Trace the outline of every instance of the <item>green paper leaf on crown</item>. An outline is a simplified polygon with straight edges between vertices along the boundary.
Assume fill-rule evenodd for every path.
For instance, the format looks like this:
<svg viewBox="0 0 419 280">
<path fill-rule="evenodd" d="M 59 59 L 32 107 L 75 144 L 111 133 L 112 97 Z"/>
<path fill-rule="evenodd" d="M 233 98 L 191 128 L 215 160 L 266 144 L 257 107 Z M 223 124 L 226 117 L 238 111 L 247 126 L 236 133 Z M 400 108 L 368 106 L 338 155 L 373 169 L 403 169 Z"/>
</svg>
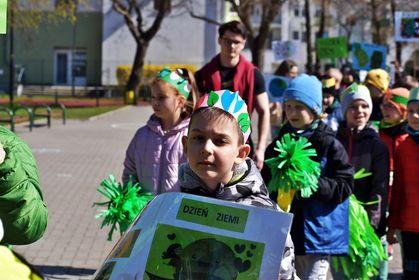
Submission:
<svg viewBox="0 0 419 280">
<path fill-rule="evenodd" d="M 124 233 L 141 211 L 154 196 L 148 192 L 141 192 L 142 188 L 138 183 L 133 184 L 131 176 L 126 186 L 123 186 L 115 180 L 114 176 L 110 175 L 107 180 L 103 180 L 99 187 L 97 188 L 98 192 L 104 195 L 110 201 L 104 202 L 94 203 L 93 206 L 106 206 L 109 208 L 105 210 L 97 210 L 101 213 L 95 216 L 97 218 L 103 218 L 101 228 L 108 225 L 112 225 L 108 235 L 108 240 L 112 240 L 113 233 L 118 227 L 121 235 Z"/>
<path fill-rule="evenodd" d="M 320 164 L 310 158 L 317 155 L 315 149 L 310 148 L 311 144 L 306 138 L 302 137 L 296 140 L 292 138 L 290 134 L 285 134 L 280 141 L 277 141 L 274 150 L 278 152 L 277 156 L 266 160 L 265 163 L 271 168 L 272 178 L 268 185 L 269 192 L 281 191 L 288 192 L 290 189 L 301 190 L 301 196 L 306 198 L 311 196 L 318 189 L 318 179 L 320 175 Z"/>
<path fill-rule="evenodd" d="M 219 95 L 217 94 L 213 91 L 212 90 L 209 94 L 207 101 L 207 105 L 211 107 L 212 106 L 215 104 L 216 104 L 219 99 Z"/>
<path fill-rule="evenodd" d="M 238 122 L 239 126 L 244 134 L 245 133 L 249 130 L 251 124 L 248 113 L 241 113 L 238 117 Z"/>
</svg>

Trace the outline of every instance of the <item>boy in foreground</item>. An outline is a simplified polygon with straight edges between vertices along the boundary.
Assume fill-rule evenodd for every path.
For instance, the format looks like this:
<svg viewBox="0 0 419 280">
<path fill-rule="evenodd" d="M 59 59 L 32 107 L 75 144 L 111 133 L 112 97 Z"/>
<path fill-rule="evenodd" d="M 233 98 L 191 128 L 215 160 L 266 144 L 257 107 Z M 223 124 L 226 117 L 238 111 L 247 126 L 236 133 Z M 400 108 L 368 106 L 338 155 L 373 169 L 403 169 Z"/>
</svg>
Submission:
<svg viewBox="0 0 419 280">
<path fill-rule="evenodd" d="M 250 151 L 250 146 L 246 142 L 250 134 L 250 121 L 246 105 L 237 92 L 231 92 L 227 90 L 221 90 L 204 95 L 198 102 L 195 111 L 192 115 L 189 127 L 188 136 L 184 136 L 182 140 L 188 163 L 181 166 L 179 172 L 179 179 L 182 191 L 193 194 L 225 200 L 232 201 L 243 204 L 264 207 L 279 211 L 277 204 L 269 199 L 267 189 L 258 170 L 252 160 L 247 157 Z M 279 279 L 295 279 L 294 258 L 294 251 L 291 239 L 288 235 L 281 265 Z"/>
</svg>

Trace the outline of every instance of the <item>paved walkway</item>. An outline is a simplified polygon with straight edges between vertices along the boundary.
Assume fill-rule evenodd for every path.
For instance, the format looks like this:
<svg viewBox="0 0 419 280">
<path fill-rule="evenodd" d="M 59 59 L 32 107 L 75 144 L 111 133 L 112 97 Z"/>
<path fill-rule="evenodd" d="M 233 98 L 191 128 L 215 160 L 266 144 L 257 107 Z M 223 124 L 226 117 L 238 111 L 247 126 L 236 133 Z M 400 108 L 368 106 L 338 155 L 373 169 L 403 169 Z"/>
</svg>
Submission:
<svg viewBox="0 0 419 280">
<path fill-rule="evenodd" d="M 138 127 L 144 125 L 152 111 L 150 107 L 135 107 L 131 106 L 101 116 L 89 121 L 78 121 L 70 120 L 63 126 L 60 120 L 54 120 L 50 129 L 43 127 L 35 127 L 31 133 L 26 126 L 17 126 L 16 131 L 31 147 L 37 160 L 40 174 L 42 188 L 49 211 L 49 222 L 46 234 L 39 241 L 27 246 L 15 246 L 16 250 L 24 255 L 29 261 L 37 266 L 52 279 L 88 279 L 101 264 L 119 237 L 118 233 L 114 234 L 114 238 L 112 242 L 107 241 L 108 228 L 100 230 L 100 221 L 95 218 L 98 207 L 92 207 L 93 202 L 104 201 L 104 197 L 96 191 L 101 181 L 112 173 L 119 181 L 122 173 L 125 150 Z"/>
<path fill-rule="evenodd" d="M 37 127 L 30 133 L 27 127 L 21 125 L 17 126 L 16 131 L 31 147 L 37 160 L 40 173 L 42 188 L 49 211 L 49 224 L 46 233 L 42 239 L 28 246 L 16 246 L 14 248 L 51 279 L 89 279 L 99 267 L 119 237 L 118 233 L 114 233 L 114 240 L 110 242 L 106 240 L 109 228 L 100 230 L 100 221 L 94 218 L 97 213 L 97 207 L 92 207 L 93 202 L 104 201 L 103 197 L 96 190 L 102 180 L 112 173 L 119 181 L 122 173 L 125 150 L 137 128 L 145 124 L 152 111 L 149 106 L 130 106 L 98 117 L 88 121 L 80 121 L 68 120 L 67 125 L 62 125 L 61 120 L 54 120 L 50 129 L 46 127 Z M 398 247 L 395 247 L 396 257 L 390 264 L 391 279 L 399 279 L 400 263 Z"/>
</svg>

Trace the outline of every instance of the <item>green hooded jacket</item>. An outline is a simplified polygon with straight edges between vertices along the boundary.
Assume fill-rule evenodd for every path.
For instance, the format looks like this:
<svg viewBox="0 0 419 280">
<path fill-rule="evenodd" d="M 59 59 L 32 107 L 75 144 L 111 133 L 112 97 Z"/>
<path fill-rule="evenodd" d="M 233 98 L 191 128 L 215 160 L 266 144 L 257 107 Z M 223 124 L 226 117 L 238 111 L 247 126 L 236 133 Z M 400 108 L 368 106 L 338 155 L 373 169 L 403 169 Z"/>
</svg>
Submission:
<svg viewBox="0 0 419 280">
<path fill-rule="evenodd" d="M 4 237 L 0 243 L 14 245 L 23 245 L 32 243 L 40 239 L 46 230 L 47 225 L 48 211 L 43 199 L 40 187 L 38 171 L 34 157 L 28 145 L 12 132 L 0 125 L 0 141 L 6 154 L 4 162 L 0 164 L 0 219 L 2 220 L 4 229 Z"/>
</svg>

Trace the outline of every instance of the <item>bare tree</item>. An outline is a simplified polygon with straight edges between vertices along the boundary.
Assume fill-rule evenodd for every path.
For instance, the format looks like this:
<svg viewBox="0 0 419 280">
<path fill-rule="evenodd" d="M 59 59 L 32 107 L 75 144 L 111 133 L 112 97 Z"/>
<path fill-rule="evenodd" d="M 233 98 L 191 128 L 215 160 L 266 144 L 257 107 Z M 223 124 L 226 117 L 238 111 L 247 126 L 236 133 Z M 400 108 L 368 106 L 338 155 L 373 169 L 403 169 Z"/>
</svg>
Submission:
<svg viewBox="0 0 419 280">
<path fill-rule="evenodd" d="M 126 91 L 134 91 L 136 97 L 137 96 L 140 84 L 140 80 L 143 72 L 144 60 L 150 43 L 159 30 L 166 15 L 170 12 L 172 4 L 171 5 L 171 0 L 154 0 L 154 8 L 156 13 L 152 23 L 148 29 L 145 28 L 143 20 L 143 5 L 149 1 L 126 0 L 111 0 L 113 5 L 113 9 L 123 16 L 126 26 L 136 42 L 136 50 L 131 73 L 126 87 Z"/>
</svg>

